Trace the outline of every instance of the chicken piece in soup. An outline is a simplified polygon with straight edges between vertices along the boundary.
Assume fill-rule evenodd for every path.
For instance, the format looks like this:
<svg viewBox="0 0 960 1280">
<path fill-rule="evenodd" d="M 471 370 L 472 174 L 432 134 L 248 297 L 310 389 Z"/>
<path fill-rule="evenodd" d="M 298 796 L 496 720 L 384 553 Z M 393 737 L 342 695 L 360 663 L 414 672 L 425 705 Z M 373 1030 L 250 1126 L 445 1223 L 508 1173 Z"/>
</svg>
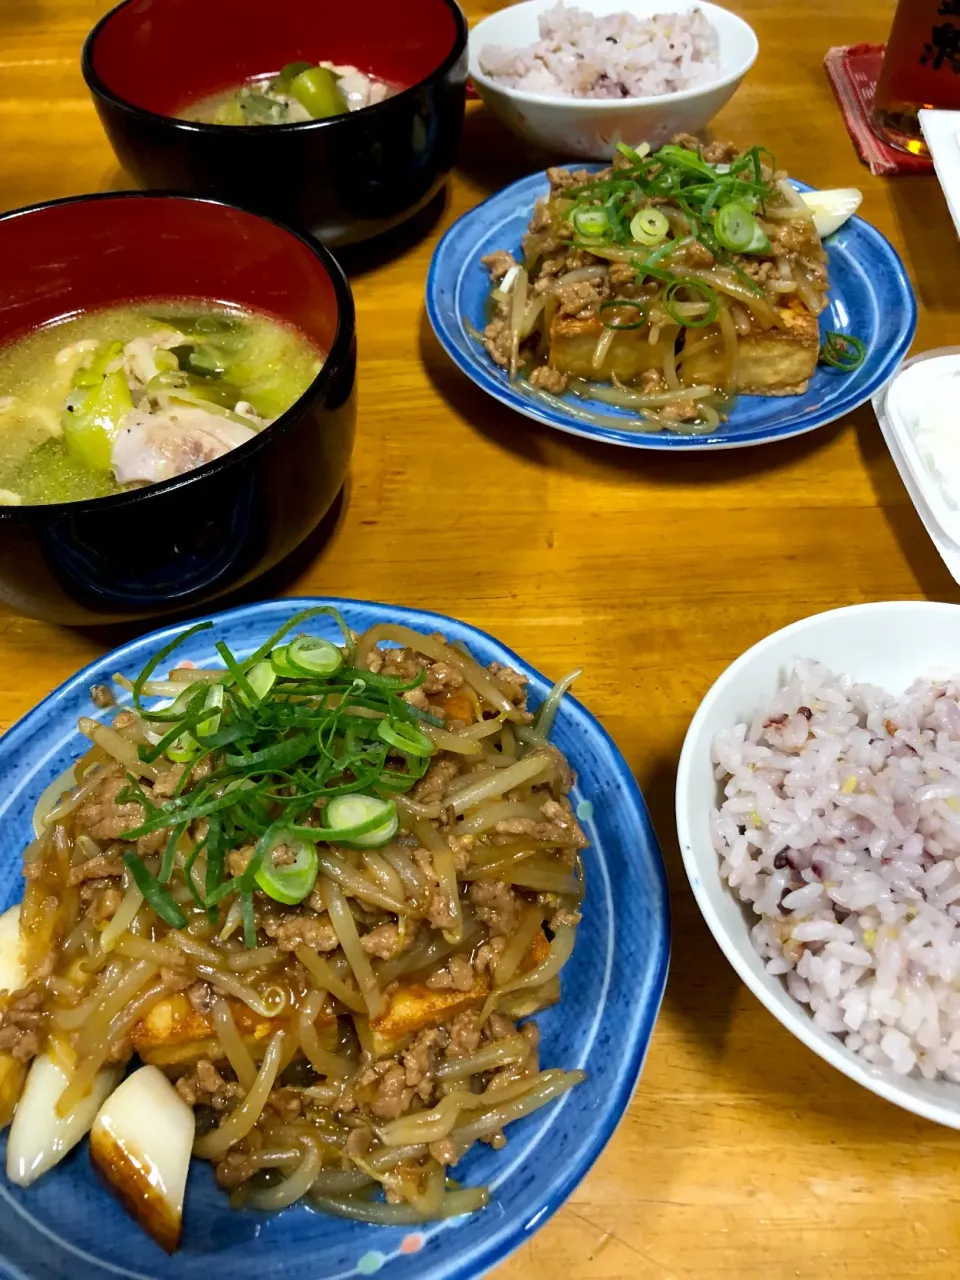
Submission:
<svg viewBox="0 0 960 1280">
<path fill-rule="evenodd" d="M 0 505 L 28 505 L 75 501 L 113 494 L 187 473 L 247 442 L 293 405 L 319 372 L 324 357 L 302 333 L 263 315 L 193 304 L 152 302 L 92 312 L 33 333 L 0 350 Z"/>
</svg>

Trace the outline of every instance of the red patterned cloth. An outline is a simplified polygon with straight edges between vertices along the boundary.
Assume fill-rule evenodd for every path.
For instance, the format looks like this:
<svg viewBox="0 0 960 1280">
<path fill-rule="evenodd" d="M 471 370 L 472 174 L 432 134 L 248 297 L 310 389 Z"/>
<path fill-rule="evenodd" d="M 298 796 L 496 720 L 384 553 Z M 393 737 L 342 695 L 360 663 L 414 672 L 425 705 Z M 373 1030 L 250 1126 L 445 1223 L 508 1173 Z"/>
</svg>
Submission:
<svg viewBox="0 0 960 1280">
<path fill-rule="evenodd" d="M 860 157 L 875 176 L 933 172 L 933 165 L 929 159 L 903 152 L 881 140 L 874 132 L 869 122 L 885 46 L 864 43 L 852 46 L 836 47 L 829 50 L 824 60 L 824 67 L 842 114 L 845 125 Z"/>
</svg>

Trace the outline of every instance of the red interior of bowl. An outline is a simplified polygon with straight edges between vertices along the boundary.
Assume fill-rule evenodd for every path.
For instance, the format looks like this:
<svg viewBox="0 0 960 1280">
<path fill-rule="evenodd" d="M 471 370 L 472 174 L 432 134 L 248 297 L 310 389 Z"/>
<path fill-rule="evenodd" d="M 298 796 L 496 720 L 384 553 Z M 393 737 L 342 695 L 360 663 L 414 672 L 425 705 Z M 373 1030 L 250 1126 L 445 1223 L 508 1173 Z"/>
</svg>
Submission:
<svg viewBox="0 0 960 1280">
<path fill-rule="evenodd" d="M 234 86 L 249 77 L 275 73 L 290 61 L 331 61 L 355 66 L 401 87 L 409 87 L 428 77 L 453 50 L 458 26 L 446 0 L 284 0 L 134 0 L 113 13 L 101 28 L 92 50 L 92 68 L 111 92 L 126 101 L 161 114 L 173 114 L 192 101 Z"/>
<path fill-rule="evenodd" d="M 300 329 L 325 353 L 332 347 L 338 320 L 337 294 L 322 262 L 305 243 L 275 224 L 242 211 L 198 200 L 144 195 L 107 197 L 54 205 L 0 219 L 0 258 L 4 263 L 4 281 L 0 301 L 0 344 L 71 313 L 155 298 L 198 298 L 266 312 Z"/>
</svg>

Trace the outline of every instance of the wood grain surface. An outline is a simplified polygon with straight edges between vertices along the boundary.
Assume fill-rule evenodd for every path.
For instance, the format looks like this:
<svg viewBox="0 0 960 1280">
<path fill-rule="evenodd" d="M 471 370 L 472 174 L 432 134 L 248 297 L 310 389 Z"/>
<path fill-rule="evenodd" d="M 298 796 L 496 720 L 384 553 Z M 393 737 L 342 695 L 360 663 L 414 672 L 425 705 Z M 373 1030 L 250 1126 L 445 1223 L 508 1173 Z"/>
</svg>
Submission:
<svg viewBox="0 0 960 1280">
<path fill-rule="evenodd" d="M 337 517 L 299 559 L 254 593 L 334 593 L 435 608 L 489 629 L 549 675 L 583 664 L 579 693 L 617 739 L 651 806 L 670 873 L 676 933 L 668 991 L 641 1084 L 615 1138 L 565 1208 L 495 1274 L 499 1280 L 536 1280 L 563 1275 L 582 1280 L 848 1280 L 957 1277 L 960 1135 L 909 1116 L 852 1084 L 788 1035 L 738 982 L 699 917 L 680 865 L 672 816 L 675 768 L 686 725 L 711 682 L 741 651 L 771 631 L 812 612 L 847 603 L 896 598 L 960 599 L 901 487 L 869 406 L 839 424 L 787 443 L 697 458 L 600 448 L 538 427 L 490 401 L 448 363 L 429 329 L 422 306 L 425 272 L 438 235 L 465 209 L 544 162 L 471 104 L 459 166 L 444 199 L 406 236 L 347 260 L 359 312 L 361 418 L 351 480 Z M 921 301 L 917 349 L 960 340 L 960 249 L 934 178 L 873 179 L 855 157 L 821 67 L 827 47 L 886 37 L 893 0 L 729 0 L 760 35 L 760 60 L 712 128 L 713 135 L 766 144 L 792 173 L 820 186 L 861 185 L 866 195 L 861 213 L 890 237 L 903 256 Z M 106 7 L 104 0 L 0 0 L 0 208 L 124 185 L 83 85 L 78 64 L 82 36 Z M 78 667 L 125 637 L 123 631 L 69 631 L 7 615 L 0 619 L 0 723 L 4 728 Z M 467 0 L 471 20 L 499 6 L 491 0 Z"/>
</svg>

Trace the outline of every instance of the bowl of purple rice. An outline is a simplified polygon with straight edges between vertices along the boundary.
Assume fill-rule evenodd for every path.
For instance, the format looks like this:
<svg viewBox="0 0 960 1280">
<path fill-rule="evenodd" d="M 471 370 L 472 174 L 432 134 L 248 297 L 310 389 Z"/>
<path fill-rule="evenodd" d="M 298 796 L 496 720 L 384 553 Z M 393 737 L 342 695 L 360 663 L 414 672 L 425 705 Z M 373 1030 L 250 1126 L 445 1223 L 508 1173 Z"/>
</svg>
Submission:
<svg viewBox="0 0 960 1280">
<path fill-rule="evenodd" d="M 681 853 L 694 895 L 713 936 L 746 986 L 802 1043 L 853 1080 L 900 1107 L 941 1124 L 960 1129 L 960 606 L 923 600 L 856 605 L 805 618 L 759 641 L 724 671 L 702 701 L 686 736 L 678 772 L 676 811 Z"/>
<path fill-rule="evenodd" d="M 526 0 L 487 16 L 470 31 L 470 78 L 487 108 L 520 137 L 557 156 L 598 160 L 611 159 L 619 143 L 660 145 L 679 133 L 698 134 L 730 98 L 758 55 L 757 38 L 747 22 L 715 4 L 678 0 L 658 5 L 655 0 L 583 0 L 583 8 L 557 0 Z"/>
</svg>

